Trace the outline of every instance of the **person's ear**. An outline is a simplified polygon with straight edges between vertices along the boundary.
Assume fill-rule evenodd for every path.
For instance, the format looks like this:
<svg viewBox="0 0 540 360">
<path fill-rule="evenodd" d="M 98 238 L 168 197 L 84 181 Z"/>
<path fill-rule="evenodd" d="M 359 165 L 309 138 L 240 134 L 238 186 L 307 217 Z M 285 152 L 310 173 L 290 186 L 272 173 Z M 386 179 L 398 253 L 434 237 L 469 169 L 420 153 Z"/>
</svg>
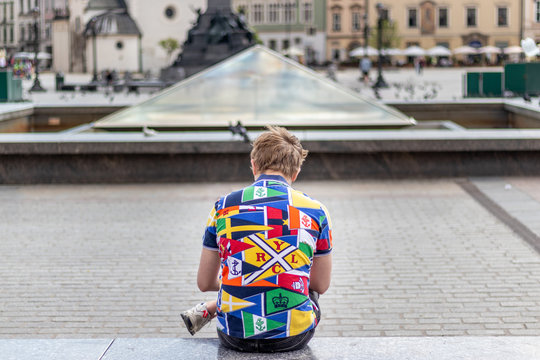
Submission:
<svg viewBox="0 0 540 360">
<path fill-rule="evenodd" d="M 293 175 L 291 179 L 291 183 L 295 181 L 296 181 L 297 178 L 299 174 L 301 169 L 297 169 L 299 170 Z"/>
<path fill-rule="evenodd" d="M 258 169 L 253 159 L 249 159 L 251 160 L 251 167 L 253 175 L 256 176 L 258 173 Z"/>
</svg>

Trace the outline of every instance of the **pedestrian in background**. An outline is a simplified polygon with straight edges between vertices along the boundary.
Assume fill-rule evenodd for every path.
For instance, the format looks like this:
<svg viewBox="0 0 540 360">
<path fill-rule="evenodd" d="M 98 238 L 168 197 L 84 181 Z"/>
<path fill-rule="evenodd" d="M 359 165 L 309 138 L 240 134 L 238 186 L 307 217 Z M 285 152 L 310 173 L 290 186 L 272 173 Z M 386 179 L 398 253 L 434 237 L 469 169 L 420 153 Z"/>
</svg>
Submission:
<svg viewBox="0 0 540 360">
<path fill-rule="evenodd" d="M 369 75 L 370 70 L 372 66 L 372 63 L 368 56 L 361 58 L 360 65 L 360 70 L 362 75 L 362 79 L 365 83 L 369 83 L 370 80 Z"/>
</svg>

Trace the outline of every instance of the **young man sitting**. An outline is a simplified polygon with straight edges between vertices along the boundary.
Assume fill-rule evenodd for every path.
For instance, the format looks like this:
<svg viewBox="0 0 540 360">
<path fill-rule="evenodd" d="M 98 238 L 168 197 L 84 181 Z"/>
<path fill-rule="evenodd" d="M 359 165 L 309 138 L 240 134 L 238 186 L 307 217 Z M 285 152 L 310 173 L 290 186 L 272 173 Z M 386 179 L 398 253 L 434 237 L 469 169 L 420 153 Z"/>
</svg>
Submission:
<svg viewBox="0 0 540 360">
<path fill-rule="evenodd" d="M 231 193 L 219 199 L 210 214 L 203 240 L 203 245 L 197 279 L 199 290 L 204 291 L 218 291 L 217 300 L 199 304 L 181 315 L 192 336 L 213 318 L 217 317 L 218 336 L 225 347 L 239 351 L 256 352 L 268 352 L 289 351 L 303 348 L 313 336 L 321 314 L 318 302 L 319 294 L 323 294 L 330 285 L 332 261 L 331 253 L 332 248 L 331 222 L 327 209 L 319 202 L 292 188 L 291 184 L 296 180 L 307 153 L 296 137 L 282 127 L 270 127 L 254 141 L 251 153 L 251 164 L 255 182 L 246 188 Z"/>
</svg>

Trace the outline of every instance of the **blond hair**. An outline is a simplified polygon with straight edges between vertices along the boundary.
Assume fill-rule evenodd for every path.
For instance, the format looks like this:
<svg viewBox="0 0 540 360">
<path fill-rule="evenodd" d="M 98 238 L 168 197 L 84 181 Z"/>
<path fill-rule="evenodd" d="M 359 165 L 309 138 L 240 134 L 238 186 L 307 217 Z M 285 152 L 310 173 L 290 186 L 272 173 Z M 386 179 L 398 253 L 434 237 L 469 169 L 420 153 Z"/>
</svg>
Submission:
<svg viewBox="0 0 540 360">
<path fill-rule="evenodd" d="M 287 178 L 293 178 L 300 169 L 302 164 L 308 153 L 302 146 L 298 138 L 282 127 L 276 126 L 267 126 L 268 131 L 264 132 L 254 141 L 251 153 L 251 157 L 260 174 L 267 170 L 271 170 L 281 172 Z"/>
</svg>

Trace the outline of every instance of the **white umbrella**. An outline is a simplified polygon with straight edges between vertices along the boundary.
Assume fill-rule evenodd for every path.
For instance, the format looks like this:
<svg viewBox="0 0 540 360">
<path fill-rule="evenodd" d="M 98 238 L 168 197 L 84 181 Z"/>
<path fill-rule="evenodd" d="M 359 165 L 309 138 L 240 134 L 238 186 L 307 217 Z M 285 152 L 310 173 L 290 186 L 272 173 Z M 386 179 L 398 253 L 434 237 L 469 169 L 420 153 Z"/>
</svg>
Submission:
<svg viewBox="0 0 540 360">
<path fill-rule="evenodd" d="M 387 49 L 382 49 L 382 54 L 388 56 L 398 56 L 403 55 L 403 51 L 401 49 L 393 48 L 385 48 Z"/>
<path fill-rule="evenodd" d="M 51 54 L 44 52 L 38 52 L 37 58 L 40 60 L 47 60 L 52 59 L 52 58 Z M 32 55 L 33 57 L 35 53 L 32 53 Z"/>
<path fill-rule="evenodd" d="M 452 54 L 452 52 L 447 48 L 443 46 L 436 46 L 428 50 L 427 51 L 427 55 L 432 56 L 451 56 Z"/>
<path fill-rule="evenodd" d="M 519 46 L 513 46 L 505 48 L 504 47 L 503 52 L 506 54 L 519 54 L 523 52 L 523 49 Z"/>
<path fill-rule="evenodd" d="M 15 53 L 13 57 L 15 59 L 28 59 L 33 58 L 33 53 L 25 52 L 17 52 L 19 53 Z"/>
<path fill-rule="evenodd" d="M 358 47 L 349 52 L 349 56 L 354 57 L 360 57 L 365 56 L 364 47 Z M 377 56 L 378 54 L 378 50 L 375 49 L 375 48 L 368 46 L 367 49 L 367 56 Z"/>
<path fill-rule="evenodd" d="M 502 52 L 501 48 L 493 46 L 484 46 L 479 49 L 479 52 L 483 54 L 498 54 L 502 53 Z"/>
<path fill-rule="evenodd" d="M 478 54 L 478 50 L 472 47 L 468 46 L 462 46 L 453 50 L 453 52 L 455 55 L 459 55 L 463 54 L 465 55 Z"/>
<path fill-rule="evenodd" d="M 538 55 L 540 52 L 540 50 L 533 39 L 531 37 L 521 40 L 521 46 L 526 56 L 531 57 Z"/>
<path fill-rule="evenodd" d="M 304 55 L 304 51 L 298 47 L 292 46 L 282 52 L 284 55 L 293 56 L 302 56 Z"/>
<path fill-rule="evenodd" d="M 12 56 L 16 59 L 28 59 L 33 60 L 35 57 L 35 53 L 25 52 L 19 52 Z M 48 60 L 52 58 L 51 54 L 44 52 L 38 52 L 37 56 L 38 60 Z"/>
<path fill-rule="evenodd" d="M 409 47 L 403 51 L 403 55 L 408 56 L 422 56 L 426 55 L 426 51 L 422 48 L 418 46 L 411 46 Z"/>
</svg>

